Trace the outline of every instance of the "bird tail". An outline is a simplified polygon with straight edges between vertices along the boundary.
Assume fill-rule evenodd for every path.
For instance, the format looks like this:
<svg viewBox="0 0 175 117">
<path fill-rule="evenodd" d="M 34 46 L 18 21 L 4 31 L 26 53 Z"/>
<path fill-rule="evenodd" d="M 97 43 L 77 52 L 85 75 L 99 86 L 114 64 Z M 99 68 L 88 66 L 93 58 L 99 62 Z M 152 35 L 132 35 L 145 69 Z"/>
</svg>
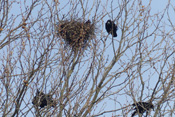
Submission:
<svg viewBox="0 0 175 117">
<path fill-rule="evenodd" d="M 136 110 L 132 115 L 131 117 L 134 117 L 136 113 Z"/>
<path fill-rule="evenodd" d="M 113 33 L 113 37 L 117 37 L 117 33 L 115 33 L 117 32 Z"/>
</svg>

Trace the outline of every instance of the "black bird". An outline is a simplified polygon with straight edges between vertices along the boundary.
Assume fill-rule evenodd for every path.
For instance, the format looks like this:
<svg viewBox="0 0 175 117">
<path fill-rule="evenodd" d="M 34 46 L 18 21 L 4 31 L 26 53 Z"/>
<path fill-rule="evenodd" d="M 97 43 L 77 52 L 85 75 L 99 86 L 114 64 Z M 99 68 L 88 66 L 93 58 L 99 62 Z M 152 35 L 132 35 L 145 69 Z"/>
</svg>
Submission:
<svg viewBox="0 0 175 117">
<path fill-rule="evenodd" d="M 51 95 L 45 94 L 44 93 L 39 91 L 40 90 L 37 90 L 36 95 L 32 101 L 32 104 L 38 106 L 40 106 L 42 108 L 48 105 L 52 105 L 50 106 L 55 107 L 56 106 L 56 102 L 54 101 L 53 100 Z"/>
<path fill-rule="evenodd" d="M 89 20 L 84 23 L 88 25 L 91 24 L 91 21 Z"/>
<path fill-rule="evenodd" d="M 152 103 L 142 102 L 136 102 L 138 103 L 133 103 L 132 106 L 136 108 L 134 108 L 135 110 L 131 117 L 133 117 L 137 114 L 136 113 L 143 115 L 144 112 L 148 112 L 150 108 L 151 110 L 151 107 L 154 111 L 154 105 Z"/>
<path fill-rule="evenodd" d="M 117 25 L 113 22 L 115 21 L 108 20 L 105 25 L 106 30 L 110 35 L 111 33 L 113 37 L 117 37 L 117 32 L 116 32 L 118 29 Z"/>
</svg>

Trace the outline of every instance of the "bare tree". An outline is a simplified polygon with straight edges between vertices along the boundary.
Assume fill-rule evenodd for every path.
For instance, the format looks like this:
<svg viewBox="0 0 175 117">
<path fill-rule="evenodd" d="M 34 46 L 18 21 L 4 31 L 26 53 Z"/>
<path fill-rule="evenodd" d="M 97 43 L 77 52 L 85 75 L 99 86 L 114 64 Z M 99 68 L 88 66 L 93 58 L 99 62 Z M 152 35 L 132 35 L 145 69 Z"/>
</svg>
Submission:
<svg viewBox="0 0 175 117">
<path fill-rule="evenodd" d="M 63 1 L 55 0 L 51 1 L 45 0 L 34 0 L 30 1 L 26 0 L 2 0 L 0 3 L 0 92 L 0 113 L 3 117 L 10 116 L 30 116 L 87 117 L 107 116 L 118 117 L 123 117 L 131 116 L 133 112 L 132 108 L 132 104 L 140 101 L 147 102 L 151 102 L 154 106 L 154 111 L 149 111 L 142 115 L 155 117 L 162 116 L 175 116 L 175 91 L 174 93 L 175 79 L 175 34 L 174 13 L 175 9 L 173 0 L 166 1 L 159 12 L 154 10 L 156 6 L 152 0 L 142 3 L 142 0 L 108 0 L 104 1 L 96 0 L 73 0 Z M 41 92 L 50 98 L 52 97 L 56 105 L 52 106 L 47 105 L 41 108 L 32 102 L 36 95 L 37 90 Z M 117 37 L 113 37 L 105 31 L 105 24 L 108 19 L 113 20 L 118 27 Z M 75 40 L 68 43 L 67 38 L 72 38 Z M 75 42 L 79 44 L 84 43 L 85 46 L 77 45 L 73 46 Z M 87 23 L 92 24 L 87 29 Z M 94 34 L 88 37 L 90 31 Z M 87 38 L 86 41 L 82 41 L 81 38 Z M 68 29 L 65 32 L 65 26 Z M 93 31 L 91 26 L 94 26 Z M 65 23 L 71 23 L 68 25 Z M 73 31 L 68 30 L 73 29 Z"/>
</svg>

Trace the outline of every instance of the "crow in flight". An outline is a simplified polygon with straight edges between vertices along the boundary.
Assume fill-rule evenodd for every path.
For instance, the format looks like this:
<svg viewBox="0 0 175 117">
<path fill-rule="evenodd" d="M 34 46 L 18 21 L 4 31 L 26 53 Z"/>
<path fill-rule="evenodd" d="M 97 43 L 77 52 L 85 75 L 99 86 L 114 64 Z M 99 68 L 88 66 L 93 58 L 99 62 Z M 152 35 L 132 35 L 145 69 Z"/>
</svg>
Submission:
<svg viewBox="0 0 175 117">
<path fill-rule="evenodd" d="M 113 22 L 115 21 L 108 20 L 105 25 L 106 30 L 110 35 L 111 33 L 113 37 L 117 37 L 117 32 L 116 32 L 118 29 L 117 25 Z"/>
<path fill-rule="evenodd" d="M 37 106 L 40 106 L 42 109 L 44 106 L 51 105 L 53 107 L 57 106 L 56 105 L 56 102 L 54 102 L 51 95 L 45 94 L 44 93 L 39 91 L 38 89 L 36 95 L 32 101 L 32 105 L 33 104 Z"/>
<path fill-rule="evenodd" d="M 133 117 L 137 114 L 136 113 L 143 115 L 144 112 L 148 112 L 150 108 L 151 110 L 151 107 L 154 111 L 154 107 L 152 103 L 142 102 L 136 102 L 138 103 L 133 103 L 132 106 L 136 108 L 134 108 L 135 110 L 131 117 Z"/>
</svg>

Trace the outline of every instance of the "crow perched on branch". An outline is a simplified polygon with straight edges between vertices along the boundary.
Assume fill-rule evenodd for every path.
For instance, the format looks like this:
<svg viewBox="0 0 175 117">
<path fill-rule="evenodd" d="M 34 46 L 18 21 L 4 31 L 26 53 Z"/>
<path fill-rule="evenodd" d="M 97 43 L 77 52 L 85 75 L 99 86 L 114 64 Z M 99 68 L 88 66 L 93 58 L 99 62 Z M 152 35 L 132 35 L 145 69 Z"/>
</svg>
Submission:
<svg viewBox="0 0 175 117">
<path fill-rule="evenodd" d="M 108 20 L 105 25 L 106 30 L 110 35 L 111 33 L 113 37 L 117 37 L 117 32 L 116 32 L 118 29 L 117 25 L 113 22 L 115 21 Z"/>
<path fill-rule="evenodd" d="M 134 108 L 135 110 L 131 117 L 133 117 L 137 114 L 136 113 L 143 115 L 144 112 L 148 112 L 151 108 L 154 110 L 154 107 L 152 103 L 142 102 L 136 102 L 138 103 L 133 103 L 132 106 L 136 108 Z"/>
<path fill-rule="evenodd" d="M 56 102 L 54 100 L 53 102 L 52 96 L 48 94 L 43 94 L 45 93 L 38 91 L 40 90 L 37 90 L 36 95 L 32 101 L 32 105 L 33 104 L 37 106 L 40 106 L 42 108 L 45 106 L 51 105 L 49 106 L 55 107 L 56 106 Z"/>
</svg>

